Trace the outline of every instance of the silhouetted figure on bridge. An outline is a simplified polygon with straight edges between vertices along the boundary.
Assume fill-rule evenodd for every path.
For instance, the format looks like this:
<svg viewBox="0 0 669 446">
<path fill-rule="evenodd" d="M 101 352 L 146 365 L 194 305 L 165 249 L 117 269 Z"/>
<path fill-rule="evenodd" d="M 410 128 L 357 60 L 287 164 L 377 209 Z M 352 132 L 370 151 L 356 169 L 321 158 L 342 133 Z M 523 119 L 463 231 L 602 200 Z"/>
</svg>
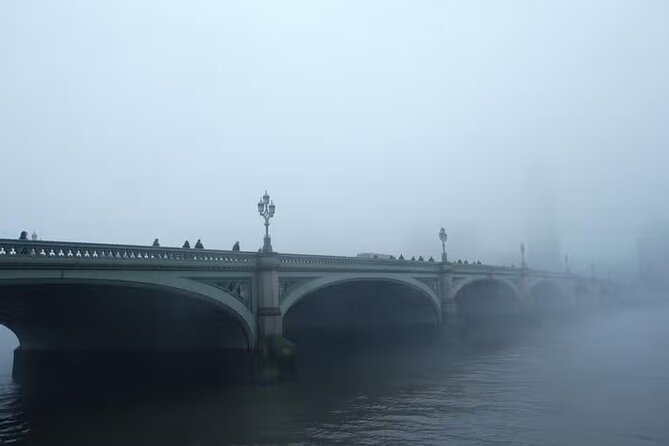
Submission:
<svg viewBox="0 0 669 446">
<path fill-rule="evenodd" d="M 423 260 L 424 262 L 424 258 L 421 256 L 419 256 L 418 261 L 422 262 Z"/>
<path fill-rule="evenodd" d="M 195 245 L 195 249 L 204 249 L 204 247 L 200 239 L 198 239 Z"/>
<path fill-rule="evenodd" d="M 399 259 L 400 260 L 405 260 L 402 254 L 400 254 Z"/>
<path fill-rule="evenodd" d="M 430 262 L 434 262 L 434 258 L 431 256 L 428 261 Z"/>
<path fill-rule="evenodd" d="M 236 241 L 233 246 L 232 249 L 234 251 L 240 251 L 240 246 L 239 241 Z"/>
<path fill-rule="evenodd" d="M 182 248 L 190 249 L 190 244 L 188 240 L 186 240 L 183 245 Z"/>
<path fill-rule="evenodd" d="M 416 261 L 416 260 L 415 256 L 412 256 L 411 261 Z"/>
<path fill-rule="evenodd" d="M 155 247 L 160 247 L 159 239 L 157 238 L 155 239 L 154 240 L 152 246 Z"/>
<path fill-rule="evenodd" d="M 27 231 L 21 231 L 20 235 L 19 240 L 28 240 L 28 235 Z"/>
</svg>

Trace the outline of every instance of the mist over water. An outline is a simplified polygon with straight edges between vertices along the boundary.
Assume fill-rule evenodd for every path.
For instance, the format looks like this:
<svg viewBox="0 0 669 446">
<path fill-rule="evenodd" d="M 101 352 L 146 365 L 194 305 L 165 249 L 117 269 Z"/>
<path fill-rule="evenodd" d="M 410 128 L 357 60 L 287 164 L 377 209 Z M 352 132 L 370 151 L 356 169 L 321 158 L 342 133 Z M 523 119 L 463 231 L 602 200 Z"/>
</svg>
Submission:
<svg viewBox="0 0 669 446">
<path fill-rule="evenodd" d="M 92 388 L 72 383 L 54 390 L 49 383 L 11 384 L 11 338 L 3 333 L 0 411 L 0 441 L 16 441 L 34 445 L 147 444 L 182 445 L 259 444 L 477 444 L 550 445 L 605 444 L 609 445 L 666 444 L 669 440 L 669 358 L 664 348 L 669 335 L 669 305 L 652 306 L 612 309 L 568 320 L 545 320 L 540 324 L 516 330 L 515 335 L 457 342 L 446 339 L 359 344 L 357 348 L 337 343 L 300 351 L 297 379 L 269 386 L 230 382 L 202 385 L 193 382 L 164 387 L 134 382 L 130 376 L 121 376 Z"/>
</svg>

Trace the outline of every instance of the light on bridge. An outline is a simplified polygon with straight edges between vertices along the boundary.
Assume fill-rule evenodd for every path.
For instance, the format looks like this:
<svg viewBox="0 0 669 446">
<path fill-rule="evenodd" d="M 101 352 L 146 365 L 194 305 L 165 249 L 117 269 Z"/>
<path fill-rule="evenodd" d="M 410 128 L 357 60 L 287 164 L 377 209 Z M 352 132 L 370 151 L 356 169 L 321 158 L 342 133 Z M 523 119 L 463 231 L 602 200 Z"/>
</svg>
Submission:
<svg viewBox="0 0 669 446">
<path fill-rule="evenodd" d="M 447 234 L 444 227 L 442 227 L 439 233 L 439 237 L 442 243 L 442 261 L 443 263 L 447 263 L 447 255 L 445 249 L 445 244 L 447 240 Z"/>
<path fill-rule="evenodd" d="M 262 251 L 268 253 L 272 252 L 271 240 L 268 229 L 269 227 L 269 220 L 274 216 L 276 207 L 272 200 L 270 202 L 270 197 L 266 190 L 265 193 L 261 198 L 257 205 L 258 209 L 259 215 L 264 218 L 265 222 L 265 234 L 263 247 Z"/>
</svg>

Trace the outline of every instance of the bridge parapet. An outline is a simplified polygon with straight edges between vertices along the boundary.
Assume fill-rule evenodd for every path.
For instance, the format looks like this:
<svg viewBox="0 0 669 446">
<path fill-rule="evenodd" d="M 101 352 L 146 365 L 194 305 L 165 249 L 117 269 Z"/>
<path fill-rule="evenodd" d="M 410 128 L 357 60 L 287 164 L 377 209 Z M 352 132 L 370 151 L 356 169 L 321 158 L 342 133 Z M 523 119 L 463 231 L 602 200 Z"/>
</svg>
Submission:
<svg viewBox="0 0 669 446">
<path fill-rule="evenodd" d="M 289 254 L 279 254 L 279 261 L 280 268 L 286 270 L 311 270 L 315 269 L 324 270 L 357 270 L 368 269 L 394 271 L 408 271 L 437 272 L 440 263 L 424 261 L 416 261 L 393 259 L 381 259 L 354 257 L 313 255 Z"/>
<path fill-rule="evenodd" d="M 153 247 L 130 245 L 122 245 L 45 241 L 31 241 L 4 239 L 0 239 L 0 263 L 34 263 L 50 262 L 59 263 L 64 262 L 89 263 L 97 265 L 107 262 L 117 263 L 122 262 L 161 264 L 176 262 L 223 264 L 227 267 L 237 265 L 251 268 L 255 267 L 257 257 L 255 253 L 231 251 L 175 248 Z"/>
</svg>

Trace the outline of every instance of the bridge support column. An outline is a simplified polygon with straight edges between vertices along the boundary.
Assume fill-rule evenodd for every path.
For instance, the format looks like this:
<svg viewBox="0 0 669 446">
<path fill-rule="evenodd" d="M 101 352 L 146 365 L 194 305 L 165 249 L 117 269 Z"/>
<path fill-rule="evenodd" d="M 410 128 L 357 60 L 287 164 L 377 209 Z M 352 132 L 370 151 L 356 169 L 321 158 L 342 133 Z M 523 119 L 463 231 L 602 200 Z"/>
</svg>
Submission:
<svg viewBox="0 0 669 446">
<path fill-rule="evenodd" d="M 458 315 L 457 313 L 458 307 L 453 295 L 452 278 L 452 272 L 450 264 L 446 263 L 442 263 L 440 267 L 439 278 L 439 283 L 442 325 L 454 328 L 456 324 Z"/>
<path fill-rule="evenodd" d="M 279 304 L 278 256 L 274 253 L 262 253 L 259 258 L 258 285 L 258 301 L 257 314 L 259 337 L 277 336 L 281 336 L 283 332 L 282 319 Z"/>
<path fill-rule="evenodd" d="M 258 339 L 257 349 L 258 353 L 258 379 L 262 381 L 274 381 L 287 374 L 291 374 L 294 369 L 295 352 L 292 344 L 283 337 L 283 322 L 279 302 L 279 261 L 277 253 L 261 253 L 259 256 L 257 277 L 258 289 L 258 305 L 257 309 Z"/>
<path fill-rule="evenodd" d="M 527 270 L 523 268 L 521 272 L 519 283 L 520 302 L 521 306 L 520 310 L 523 314 L 528 315 L 532 314 L 535 310 L 534 306 L 535 304 L 534 300 L 531 295 L 530 288 L 530 278 Z"/>
</svg>

